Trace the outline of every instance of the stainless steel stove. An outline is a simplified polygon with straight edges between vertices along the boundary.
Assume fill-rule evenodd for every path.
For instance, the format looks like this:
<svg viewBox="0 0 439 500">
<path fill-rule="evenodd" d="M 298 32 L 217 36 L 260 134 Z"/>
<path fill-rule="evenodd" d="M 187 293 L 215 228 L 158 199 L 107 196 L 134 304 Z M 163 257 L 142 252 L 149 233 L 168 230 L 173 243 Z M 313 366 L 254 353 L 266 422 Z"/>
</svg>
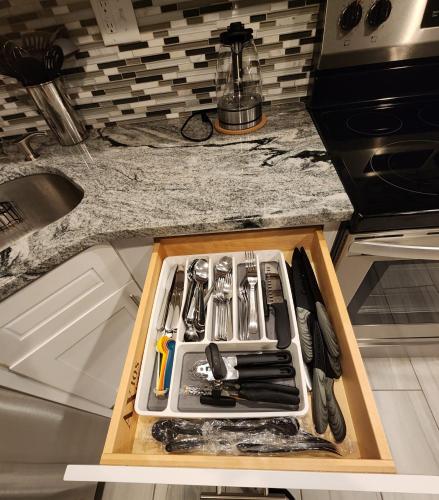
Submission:
<svg viewBox="0 0 439 500">
<path fill-rule="evenodd" d="M 336 267 L 357 337 L 363 347 L 387 346 L 379 352 L 421 353 L 439 345 L 439 17 L 439 0 L 329 0 L 326 7 L 321 50 L 316 58 L 316 70 L 308 108 L 355 210 L 346 232 L 337 239 L 344 244 L 335 249 Z"/>
</svg>

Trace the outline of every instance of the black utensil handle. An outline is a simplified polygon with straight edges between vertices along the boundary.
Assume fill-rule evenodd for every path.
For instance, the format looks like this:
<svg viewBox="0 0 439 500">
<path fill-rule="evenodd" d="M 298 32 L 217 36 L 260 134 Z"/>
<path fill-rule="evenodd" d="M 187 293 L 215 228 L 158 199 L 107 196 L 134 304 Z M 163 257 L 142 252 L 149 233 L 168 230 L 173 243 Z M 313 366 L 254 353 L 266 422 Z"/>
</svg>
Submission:
<svg viewBox="0 0 439 500">
<path fill-rule="evenodd" d="M 237 361 L 236 368 L 240 369 L 242 367 L 250 366 L 254 366 L 281 365 L 286 365 L 292 362 L 292 356 L 289 351 L 283 350 L 285 351 L 270 351 L 259 353 L 253 354 L 237 355 L 236 357 Z"/>
<path fill-rule="evenodd" d="M 224 378 L 227 373 L 227 369 L 218 347 L 215 343 L 210 343 L 205 350 L 206 357 L 212 371 L 213 376 L 216 380 L 220 380 Z"/>
<path fill-rule="evenodd" d="M 315 429 L 318 434 L 323 434 L 327 428 L 328 424 L 328 415 L 326 391 L 325 385 L 326 377 L 325 373 L 320 368 L 314 368 L 313 372 L 312 391 L 312 415 Z"/>
<path fill-rule="evenodd" d="M 253 443 L 239 443 L 236 445 L 238 450 L 242 453 L 261 453 L 259 454 L 267 453 L 271 454 L 278 453 L 304 452 L 313 451 L 324 451 L 340 455 L 335 445 L 328 441 L 323 440 L 319 441 L 292 441 L 291 443 L 283 444 Z"/>
<path fill-rule="evenodd" d="M 240 389 L 243 390 L 251 389 L 252 390 L 267 390 L 276 391 L 282 393 L 298 396 L 300 393 L 299 389 L 296 387 L 288 385 L 265 382 L 245 382 L 240 385 Z"/>
<path fill-rule="evenodd" d="M 246 442 L 244 443 L 238 443 L 237 448 L 240 452 L 245 453 L 283 453 L 287 452 L 291 450 L 289 446 L 279 445 L 275 445 L 259 443 L 250 443 Z"/>
<path fill-rule="evenodd" d="M 339 379 L 342 373 L 342 371 L 339 357 L 332 357 L 327 351 L 326 355 L 327 353 L 326 361 L 327 359 L 326 368 L 326 375 L 330 378 Z"/>
<path fill-rule="evenodd" d="M 165 450 L 168 452 L 188 451 L 202 447 L 205 443 L 205 441 L 201 439 L 190 439 L 186 440 L 172 441 L 166 445 Z"/>
<path fill-rule="evenodd" d="M 320 302 L 316 302 L 316 311 L 322 334 L 326 347 L 331 356 L 336 357 L 340 357 L 340 349 L 337 337 L 332 327 L 332 325 L 328 315 L 327 310 L 324 304 Z"/>
<path fill-rule="evenodd" d="M 244 380 L 248 379 L 255 380 L 280 379 L 289 379 L 295 377 L 295 369 L 291 366 L 281 366 L 253 367 L 239 368 L 239 380 Z"/>
<path fill-rule="evenodd" d="M 201 395 L 200 398 L 200 403 L 204 405 L 219 407 L 235 407 L 236 405 L 236 401 L 234 398 L 225 396 L 221 396 L 220 398 L 215 398 L 209 395 Z"/>
<path fill-rule="evenodd" d="M 266 431 L 278 435 L 291 437 L 296 435 L 299 431 L 299 423 L 295 417 L 273 417 L 269 419 L 257 419 L 241 419 L 237 420 L 225 419 L 220 420 L 216 429 L 225 432 L 236 432 L 259 433 Z"/>
<path fill-rule="evenodd" d="M 269 318 L 269 310 L 267 300 L 266 284 L 265 280 L 262 280 L 261 283 L 262 288 L 263 302 L 264 318 L 267 319 Z"/>
<path fill-rule="evenodd" d="M 335 396 L 334 389 L 334 380 L 330 378 L 326 378 L 325 385 L 328 413 L 328 419 L 330 428 L 336 442 L 341 442 L 345 439 L 347 430 L 345 420 L 337 400 Z"/>
<path fill-rule="evenodd" d="M 284 349 L 288 348 L 291 343 L 291 331 L 288 310 L 287 304 L 285 300 L 281 303 L 275 303 L 271 305 L 274 309 L 275 319 L 275 329 L 277 341 L 277 349 Z"/>
<path fill-rule="evenodd" d="M 280 392 L 263 389 L 256 390 L 252 389 L 243 389 L 241 388 L 239 392 L 239 396 L 244 399 L 252 401 L 274 403 L 292 406 L 297 406 L 300 402 L 300 398 L 297 396 Z"/>
<path fill-rule="evenodd" d="M 313 358 L 313 344 L 312 335 L 310 329 L 310 320 L 309 320 L 311 313 L 310 311 L 302 307 L 296 307 L 296 316 L 300 342 L 301 343 L 302 355 L 304 362 L 308 364 L 312 362 Z"/>
</svg>

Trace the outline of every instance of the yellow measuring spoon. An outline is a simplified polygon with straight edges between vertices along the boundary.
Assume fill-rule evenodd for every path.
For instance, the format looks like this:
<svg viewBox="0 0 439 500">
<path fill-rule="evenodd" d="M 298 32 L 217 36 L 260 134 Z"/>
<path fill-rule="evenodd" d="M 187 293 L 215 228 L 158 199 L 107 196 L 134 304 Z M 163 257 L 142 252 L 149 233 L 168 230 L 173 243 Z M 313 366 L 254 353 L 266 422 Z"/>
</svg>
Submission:
<svg viewBox="0 0 439 500">
<path fill-rule="evenodd" d="M 167 361 L 168 356 L 168 352 L 167 343 L 169 339 L 166 335 L 162 335 L 157 342 L 156 347 L 157 352 L 161 354 L 159 362 L 160 364 L 159 377 L 156 381 L 155 393 L 157 397 L 161 397 L 166 395 L 167 389 L 165 391 L 164 386 L 165 372 Z"/>
</svg>

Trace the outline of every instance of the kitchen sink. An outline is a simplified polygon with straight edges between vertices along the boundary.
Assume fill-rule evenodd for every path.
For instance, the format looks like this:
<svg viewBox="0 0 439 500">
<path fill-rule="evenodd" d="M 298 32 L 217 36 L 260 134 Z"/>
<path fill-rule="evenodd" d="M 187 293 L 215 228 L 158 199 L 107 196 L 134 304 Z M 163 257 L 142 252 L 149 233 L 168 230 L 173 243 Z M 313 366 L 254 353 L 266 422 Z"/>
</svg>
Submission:
<svg viewBox="0 0 439 500">
<path fill-rule="evenodd" d="M 11 244 L 18 238 L 44 227 L 67 214 L 79 204 L 84 195 L 83 190 L 63 176 L 50 173 L 45 173 L 25 176 L 0 184 L 0 249 Z"/>
</svg>

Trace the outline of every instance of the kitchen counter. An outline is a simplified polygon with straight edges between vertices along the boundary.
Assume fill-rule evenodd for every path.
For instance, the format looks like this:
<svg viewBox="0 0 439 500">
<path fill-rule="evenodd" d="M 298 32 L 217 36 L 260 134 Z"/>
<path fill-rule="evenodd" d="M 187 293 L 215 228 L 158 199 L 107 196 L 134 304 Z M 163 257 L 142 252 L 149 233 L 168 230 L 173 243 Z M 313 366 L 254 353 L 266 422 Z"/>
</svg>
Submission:
<svg viewBox="0 0 439 500">
<path fill-rule="evenodd" d="M 116 147 L 95 132 L 84 144 L 64 149 L 50 141 L 40 150 L 41 156 L 34 162 L 20 161 L 13 153 L 0 164 L 0 183 L 20 176 L 44 172 L 54 172 L 68 177 L 84 190 L 84 198 L 72 212 L 44 228 L 18 240 L 0 261 L 0 301 L 76 254 L 93 245 L 117 239 L 148 235 L 153 237 L 262 228 L 315 225 L 345 220 L 351 217 L 352 207 L 307 112 L 299 108 L 270 112 L 267 126 L 253 134 L 241 136 L 220 136 L 216 134 L 206 143 L 185 142 L 179 134 L 180 120 L 147 122 L 134 128 L 130 144 L 146 144 L 138 147 Z M 110 129 L 116 138 L 121 128 Z"/>
</svg>

